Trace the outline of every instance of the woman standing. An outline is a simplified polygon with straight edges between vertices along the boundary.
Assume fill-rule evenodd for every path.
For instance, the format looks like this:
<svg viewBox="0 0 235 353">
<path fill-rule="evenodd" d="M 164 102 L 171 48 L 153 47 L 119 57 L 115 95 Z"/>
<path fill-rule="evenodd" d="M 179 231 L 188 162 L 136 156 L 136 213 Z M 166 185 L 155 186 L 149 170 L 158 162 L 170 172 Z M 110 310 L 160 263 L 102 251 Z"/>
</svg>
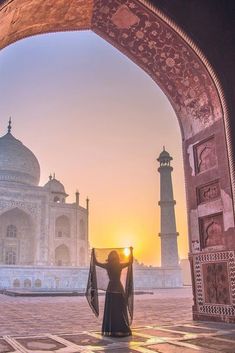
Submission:
<svg viewBox="0 0 235 353">
<path fill-rule="evenodd" d="M 98 290 L 97 285 L 96 266 L 100 267 L 106 270 L 108 277 L 108 285 L 106 289 L 105 303 L 102 330 L 102 334 L 105 336 L 119 337 L 130 336 L 131 334 L 130 324 L 133 316 L 133 284 L 132 265 L 133 261 L 132 248 L 129 248 L 130 253 L 127 257 L 126 261 L 120 261 L 120 257 L 125 249 L 116 249 L 109 252 L 108 257 L 105 262 L 98 261 L 96 255 L 95 249 L 92 250 L 92 254 L 90 272 L 87 289 L 87 300 L 98 317 L 99 312 L 98 307 Z M 121 273 L 124 268 L 127 268 L 126 283 L 125 290 L 121 282 Z"/>
</svg>

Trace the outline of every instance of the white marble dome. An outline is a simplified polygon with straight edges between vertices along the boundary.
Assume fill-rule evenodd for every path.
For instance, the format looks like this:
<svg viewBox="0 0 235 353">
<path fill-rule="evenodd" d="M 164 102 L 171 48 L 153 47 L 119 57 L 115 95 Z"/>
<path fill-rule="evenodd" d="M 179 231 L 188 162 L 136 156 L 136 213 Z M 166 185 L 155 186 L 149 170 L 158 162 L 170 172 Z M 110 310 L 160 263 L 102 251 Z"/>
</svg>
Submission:
<svg viewBox="0 0 235 353">
<path fill-rule="evenodd" d="M 66 194 L 64 186 L 59 180 L 55 179 L 55 176 L 54 178 L 50 177 L 50 179 L 44 186 L 44 188 L 53 193 L 64 194 L 64 195 Z"/>
<path fill-rule="evenodd" d="M 38 161 L 34 154 L 20 141 L 15 138 L 9 131 L 8 133 L 0 138 L 0 181 L 14 182 L 33 186 L 37 186 L 39 184 L 40 176 L 40 166 Z"/>
</svg>

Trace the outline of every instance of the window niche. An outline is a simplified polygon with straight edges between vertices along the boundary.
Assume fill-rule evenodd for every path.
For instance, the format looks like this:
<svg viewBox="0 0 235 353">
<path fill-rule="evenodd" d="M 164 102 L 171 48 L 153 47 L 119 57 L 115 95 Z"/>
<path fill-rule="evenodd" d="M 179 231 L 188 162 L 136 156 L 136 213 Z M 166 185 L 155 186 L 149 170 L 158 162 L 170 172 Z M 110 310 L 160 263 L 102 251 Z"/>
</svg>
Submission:
<svg viewBox="0 0 235 353">
<path fill-rule="evenodd" d="M 70 221 L 68 217 L 64 215 L 57 217 L 55 224 L 55 235 L 57 238 L 70 237 Z"/>
<path fill-rule="evenodd" d="M 8 238 L 16 238 L 17 236 L 17 228 L 16 226 L 11 224 L 12 225 L 8 225 L 7 227 L 6 236 Z"/>
</svg>

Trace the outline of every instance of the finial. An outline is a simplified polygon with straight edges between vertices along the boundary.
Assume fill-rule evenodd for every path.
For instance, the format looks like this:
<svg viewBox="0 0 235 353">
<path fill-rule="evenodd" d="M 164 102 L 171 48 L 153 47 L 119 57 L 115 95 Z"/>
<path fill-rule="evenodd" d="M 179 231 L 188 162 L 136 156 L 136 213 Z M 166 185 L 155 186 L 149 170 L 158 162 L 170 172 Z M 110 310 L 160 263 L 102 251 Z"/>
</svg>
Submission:
<svg viewBox="0 0 235 353">
<path fill-rule="evenodd" d="M 165 146 L 163 146 L 163 151 L 165 151 Z"/>
<path fill-rule="evenodd" d="M 80 194 L 78 190 L 76 190 L 76 195 L 75 193 L 76 197 L 76 203 L 78 207 L 79 205 L 79 198 Z"/>
<path fill-rule="evenodd" d="M 9 118 L 8 127 L 8 133 L 11 133 L 11 127 L 12 129 L 11 122 L 11 117 Z"/>
<path fill-rule="evenodd" d="M 52 180 L 52 174 L 50 172 L 49 179 L 50 180 Z"/>
</svg>

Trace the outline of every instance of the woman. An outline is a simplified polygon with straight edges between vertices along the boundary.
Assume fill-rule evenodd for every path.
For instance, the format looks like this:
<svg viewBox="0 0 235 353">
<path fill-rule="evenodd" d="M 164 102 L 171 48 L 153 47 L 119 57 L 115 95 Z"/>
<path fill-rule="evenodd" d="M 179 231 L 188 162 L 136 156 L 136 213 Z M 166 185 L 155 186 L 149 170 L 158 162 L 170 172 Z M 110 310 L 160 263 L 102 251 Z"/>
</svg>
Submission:
<svg viewBox="0 0 235 353">
<path fill-rule="evenodd" d="M 128 262 L 121 262 L 118 250 L 111 250 L 105 263 L 99 262 L 96 257 L 94 248 L 92 251 L 91 266 L 94 269 L 90 273 L 89 277 L 95 285 L 88 285 L 87 294 L 89 291 L 91 300 L 87 299 L 96 315 L 98 316 L 99 312 L 98 307 L 98 296 L 96 275 L 95 266 L 98 266 L 106 270 L 109 280 L 106 291 L 104 312 L 102 328 L 102 335 L 106 336 L 119 337 L 130 336 L 131 334 L 130 324 L 133 314 L 133 290 L 132 267 L 133 257 L 131 248 L 131 250 Z M 125 290 L 121 282 L 121 274 L 124 267 L 128 267 Z M 130 315 L 130 321 L 128 315 L 128 311 Z"/>
</svg>

